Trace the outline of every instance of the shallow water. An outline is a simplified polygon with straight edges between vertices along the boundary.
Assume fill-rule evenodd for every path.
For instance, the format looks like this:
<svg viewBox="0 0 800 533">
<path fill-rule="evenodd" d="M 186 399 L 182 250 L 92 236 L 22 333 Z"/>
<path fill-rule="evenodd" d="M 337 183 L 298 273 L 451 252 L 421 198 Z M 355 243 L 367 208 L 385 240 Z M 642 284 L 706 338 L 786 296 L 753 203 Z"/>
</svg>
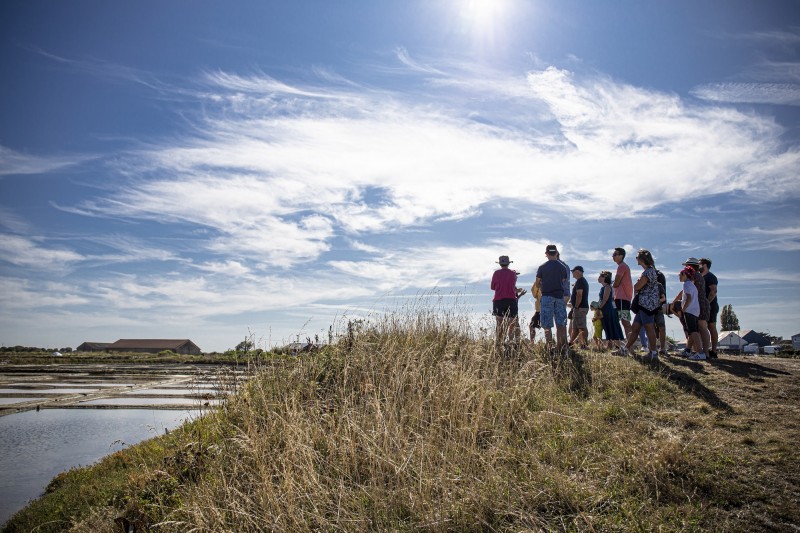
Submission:
<svg viewBox="0 0 800 533">
<path fill-rule="evenodd" d="M 31 411 L 0 417 L 0 524 L 4 523 L 14 513 L 26 505 L 28 501 L 39 496 L 52 478 L 59 473 L 74 467 L 92 464 L 104 456 L 151 437 L 164 434 L 165 429 L 174 429 L 191 417 L 199 416 L 199 410 L 103 409 L 45 409 L 39 412 Z"/>
<path fill-rule="evenodd" d="M 0 398 L 0 405 L 11 405 L 19 403 L 27 402 L 32 401 L 42 401 L 48 398 L 36 397 L 34 398 Z M 0 471 L 0 475 L 2 474 Z"/>
<path fill-rule="evenodd" d="M 17 388 L 0 388 L 0 394 L 18 394 L 22 393 L 29 394 L 66 394 L 89 393 L 97 392 L 100 389 L 94 388 L 53 388 L 39 389 Z"/>
<path fill-rule="evenodd" d="M 205 388 L 199 389 L 195 387 L 188 387 L 186 388 L 159 388 L 141 389 L 125 393 L 127 395 L 162 395 L 166 396 L 179 395 L 211 394 L 215 394 L 219 391 L 217 389 Z"/>
<path fill-rule="evenodd" d="M 110 405 L 140 406 L 163 405 L 180 405 L 195 406 L 199 407 L 208 402 L 212 405 L 219 403 L 219 400 L 204 400 L 193 398 L 170 397 L 156 398 L 144 398 L 131 396 L 129 397 L 124 397 L 106 398 L 79 402 L 78 405 L 89 405 L 93 406 Z"/>
</svg>

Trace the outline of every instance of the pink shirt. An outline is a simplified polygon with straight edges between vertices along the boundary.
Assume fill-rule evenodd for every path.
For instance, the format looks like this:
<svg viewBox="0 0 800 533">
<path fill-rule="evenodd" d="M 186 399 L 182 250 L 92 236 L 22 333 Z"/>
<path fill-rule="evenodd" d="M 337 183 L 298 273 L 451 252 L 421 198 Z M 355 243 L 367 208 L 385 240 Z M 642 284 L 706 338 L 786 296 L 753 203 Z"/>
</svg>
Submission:
<svg viewBox="0 0 800 533">
<path fill-rule="evenodd" d="M 631 276 L 631 272 L 629 266 L 623 261 L 618 264 L 615 279 L 620 279 L 622 280 L 619 286 L 614 289 L 614 298 L 624 300 L 631 301 L 633 296 L 633 286 Z"/>
<path fill-rule="evenodd" d="M 491 289 L 495 291 L 493 301 L 512 298 L 516 300 L 516 285 L 517 275 L 513 270 L 506 268 L 502 268 L 494 272 L 491 283 Z"/>
</svg>

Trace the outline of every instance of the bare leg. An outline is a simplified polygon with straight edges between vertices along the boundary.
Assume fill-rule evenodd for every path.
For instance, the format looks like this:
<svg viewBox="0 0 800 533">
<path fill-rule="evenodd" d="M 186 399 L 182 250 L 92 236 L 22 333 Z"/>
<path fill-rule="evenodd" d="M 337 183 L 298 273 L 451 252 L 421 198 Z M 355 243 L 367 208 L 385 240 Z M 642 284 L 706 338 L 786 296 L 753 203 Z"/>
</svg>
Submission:
<svg viewBox="0 0 800 533">
<path fill-rule="evenodd" d="M 699 333 L 701 340 L 701 348 L 698 347 L 697 349 L 701 349 L 704 353 L 708 354 L 711 346 L 709 330 L 708 329 L 708 322 L 704 320 L 698 320 Z"/>
<path fill-rule="evenodd" d="M 630 336 L 632 330 L 632 326 L 630 321 L 624 319 L 620 319 L 623 329 L 625 333 L 626 339 Z M 638 329 L 637 331 L 637 336 L 638 334 Z M 634 341 L 635 343 L 635 338 Z"/>
<path fill-rule="evenodd" d="M 508 319 L 510 320 L 509 329 L 509 337 L 512 342 L 518 343 L 520 338 L 520 326 L 518 317 L 514 317 L 513 319 Z"/>
<path fill-rule="evenodd" d="M 632 346 L 638 338 L 641 327 L 641 324 L 638 322 L 634 322 L 630 330 L 627 335 L 627 340 L 625 346 L 626 349 L 630 350 Z"/>
<path fill-rule="evenodd" d="M 644 326 L 647 333 L 648 345 L 649 351 L 652 352 L 656 350 L 656 335 L 655 328 L 654 324 L 647 324 Z"/>
<path fill-rule="evenodd" d="M 700 347 L 702 346 L 701 335 L 697 332 L 695 332 L 691 334 L 692 341 L 692 345 L 696 347 Z"/>
<path fill-rule="evenodd" d="M 557 344 L 556 348 L 559 353 L 561 353 L 561 350 L 567 345 L 567 341 L 566 326 L 556 326 Z"/>
<path fill-rule="evenodd" d="M 501 316 L 496 316 L 496 329 L 495 346 L 499 348 L 502 344 L 504 339 L 505 330 L 504 325 L 504 318 Z"/>
<path fill-rule="evenodd" d="M 544 331 L 546 344 L 548 348 L 552 346 L 553 345 L 553 341 L 551 328 L 543 328 Z"/>
<path fill-rule="evenodd" d="M 717 351 L 718 343 L 718 332 L 716 326 L 716 322 L 708 322 L 708 330 L 710 334 L 711 348 L 715 353 Z"/>
</svg>

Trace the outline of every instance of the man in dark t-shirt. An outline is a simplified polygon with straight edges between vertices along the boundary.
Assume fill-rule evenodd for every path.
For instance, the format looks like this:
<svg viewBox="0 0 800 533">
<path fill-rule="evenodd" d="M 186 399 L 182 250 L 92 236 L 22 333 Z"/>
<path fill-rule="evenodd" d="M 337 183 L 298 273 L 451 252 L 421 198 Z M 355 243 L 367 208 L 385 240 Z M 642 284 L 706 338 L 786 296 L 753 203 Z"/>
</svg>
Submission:
<svg viewBox="0 0 800 533">
<path fill-rule="evenodd" d="M 705 283 L 706 294 L 710 309 L 708 324 L 708 328 L 711 344 L 711 348 L 708 355 L 712 359 L 717 358 L 718 334 L 716 324 L 719 311 L 719 306 L 717 298 L 717 288 L 718 282 L 717 278 L 710 270 L 712 262 L 709 258 L 700 258 L 700 272 L 703 276 Z"/>
<path fill-rule="evenodd" d="M 576 342 L 582 347 L 586 347 L 588 340 L 587 316 L 589 309 L 589 288 L 587 280 L 584 277 L 584 270 L 582 266 L 577 266 L 572 269 L 572 274 L 576 281 L 573 286 L 570 302 L 572 316 L 572 320 L 570 324 L 570 344 L 574 345 Z"/>
<path fill-rule="evenodd" d="M 558 251 L 556 245 L 547 245 L 546 250 L 547 261 L 538 268 L 536 278 L 542 293 L 540 314 L 542 327 L 544 331 L 547 344 L 552 346 L 552 334 L 551 329 L 555 322 L 556 330 L 556 350 L 559 354 L 567 344 L 566 333 L 567 314 L 563 286 L 564 281 L 570 275 L 558 259 Z"/>
<path fill-rule="evenodd" d="M 655 327 L 658 338 L 659 352 L 660 355 L 667 355 L 666 342 L 666 328 L 664 311 L 662 306 L 666 301 L 666 278 L 660 270 L 656 270 L 657 281 L 659 285 L 659 306 L 655 318 Z"/>
</svg>

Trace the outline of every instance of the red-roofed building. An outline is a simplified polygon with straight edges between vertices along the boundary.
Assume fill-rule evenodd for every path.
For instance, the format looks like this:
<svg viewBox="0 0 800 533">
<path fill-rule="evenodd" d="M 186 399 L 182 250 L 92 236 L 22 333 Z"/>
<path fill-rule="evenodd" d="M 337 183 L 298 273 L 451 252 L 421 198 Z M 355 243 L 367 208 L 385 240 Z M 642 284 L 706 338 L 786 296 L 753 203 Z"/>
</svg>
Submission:
<svg viewBox="0 0 800 533">
<path fill-rule="evenodd" d="M 202 355 L 201 349 L 189 339 L 121 339 L 107 346 L 106 351 L 125 352 L 156 353 L 167 350 L 178 354 L 197 355 Z"/>
</svg>

